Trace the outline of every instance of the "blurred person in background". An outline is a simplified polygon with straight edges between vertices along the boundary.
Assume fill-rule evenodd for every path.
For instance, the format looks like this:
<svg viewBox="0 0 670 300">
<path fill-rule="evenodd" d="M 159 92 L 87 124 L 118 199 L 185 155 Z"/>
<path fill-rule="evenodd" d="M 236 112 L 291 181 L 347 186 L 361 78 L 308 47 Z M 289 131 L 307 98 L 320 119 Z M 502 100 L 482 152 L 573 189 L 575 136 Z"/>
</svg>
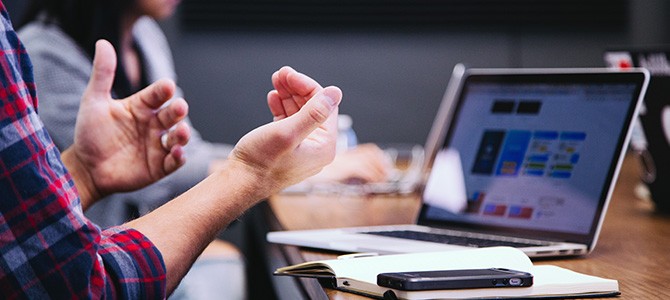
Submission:
<svg viewBox="0 0 670 300">
<path fill-rule="evenodd" d="M 75 124 L 79 107 L 79 97 L 85 89 L 90 76 L 96 40 L 103 39 L 110 41 L 117 51 L 117 65 L 112 91 L 114 98 L 123 98 L 162 78 L 176 79 L 173 60 L 167 41 L 156 21 L 172 16 L 180 2 L 176 0 L 31 0 L 26 15 L 19 25 L 19 36 L 24 43 L 34 65 L 35 82 L 39 88 L 40 115 L 56 146 L 63 150 L 73 144 Z M 147 213 L 190 188 L 223 165 L 232 148 L 231 145 L 210 142 L 203 139 L 196 129 L 191 128 L 191 139 L 184 149 L 188 162 L 179 170 L 154 184 L 135 192 L 114 194 L 100 201 L 86 212 L 87 217 L 102 227 L 115 226 Z M 225 292 L 226 299 L 244 298 L 244 258 L 234 246 L 227 242 L 216 240 L 204 252 L 171 298 L 176 299 L 219 297 Z M 337 155 L 333 163 L 308 180 L 314 182 L 345 182 L 353 178 L 363 182 L 377 182 L 387 179 L 390 167 L 381 149 L 371 144 L 365 144 Z M 177 87 L 174 98 L 184 97 L 182 91 Z M 225 284 L 215 281 L 226 277 Z"/>
</svg>

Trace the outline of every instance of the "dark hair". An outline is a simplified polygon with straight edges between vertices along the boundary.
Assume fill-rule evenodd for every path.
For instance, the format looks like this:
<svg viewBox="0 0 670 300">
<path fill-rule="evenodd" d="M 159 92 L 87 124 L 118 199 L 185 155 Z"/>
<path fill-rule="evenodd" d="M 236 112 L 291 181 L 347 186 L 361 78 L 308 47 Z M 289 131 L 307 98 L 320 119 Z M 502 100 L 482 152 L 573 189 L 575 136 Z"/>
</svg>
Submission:
<svg viewBox="0 0 670 300">
<path fill-rule="evenodd" d="M 121 15 L 135 4 L 135 0 L 30 0 L 25 14 L 18 24 L 18 29 L 28 23 L 39 19 L 47 23 L 56 24 L 80 46 L 92 59 L 95 51 L 95 42 L 100 39 L 107 39 L 116 49 L 120 49 L 121 29 Z M 118 97 L 125 97 L 132 94 L 131 86 L 123 66 L 123 55 L 117 55 L 117 68 L 113 88 Z"/>
</svg>

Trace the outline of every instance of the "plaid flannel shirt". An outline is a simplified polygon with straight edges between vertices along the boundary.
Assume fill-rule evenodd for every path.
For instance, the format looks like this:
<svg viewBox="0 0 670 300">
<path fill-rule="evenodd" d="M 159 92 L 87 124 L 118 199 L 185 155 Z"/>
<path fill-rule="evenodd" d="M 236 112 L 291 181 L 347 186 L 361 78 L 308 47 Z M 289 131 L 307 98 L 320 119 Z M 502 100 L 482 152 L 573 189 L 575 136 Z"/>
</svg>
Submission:
<svg viewBox="0 0 670 300">
<path fill-rule="evenodd" d="M 0 103 L 3 107 L 0 111 L 0 256 L 0 298 L 59 299 L 94 298 L 127 298 L 136 299 L 165 298 L 165 267 L 160 252 L 147 238 L 137 231 L 117 227 L 103 231 L 84 217 L 74 182 L 60 159 L 60 154 L 37 115 L 37 101 L 30 60 L 12 27 L 5 6 L 0 0 Z"/>
</svg>

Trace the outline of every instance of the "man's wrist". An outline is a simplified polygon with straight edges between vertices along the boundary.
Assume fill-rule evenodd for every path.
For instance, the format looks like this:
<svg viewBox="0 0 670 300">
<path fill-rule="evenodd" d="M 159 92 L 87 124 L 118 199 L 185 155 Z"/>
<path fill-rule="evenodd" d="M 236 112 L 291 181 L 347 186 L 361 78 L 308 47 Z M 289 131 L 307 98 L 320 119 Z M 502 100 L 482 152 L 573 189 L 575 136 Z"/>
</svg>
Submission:
<svg viewBox="0 0 670 300">
<path fill-rule="evenodd" d="M 214 171 L 212 175 L 219 180 L 231 183 L 234 183 L 234 189 L 237 196 L 242 196 L 242 199 L 252 199 L 252 201 L 260 201 L 268 197 L 272 192 L 273 188 L 266 175 L 255 168 L 245 163 L 235 159 L 226 159 L 219 167 L 219 169 Z"/>
<path fill-rule="evenodd" d="M 101 193 L 97 189 L 89 171 L 81 162 L 71 147 L 61 153 L 61 159 L 68 170 L 73 180 L 78 191 L 82 207 L 85 210 L 93 204 L 94 202 L 102 197 Z"/>
</svg>

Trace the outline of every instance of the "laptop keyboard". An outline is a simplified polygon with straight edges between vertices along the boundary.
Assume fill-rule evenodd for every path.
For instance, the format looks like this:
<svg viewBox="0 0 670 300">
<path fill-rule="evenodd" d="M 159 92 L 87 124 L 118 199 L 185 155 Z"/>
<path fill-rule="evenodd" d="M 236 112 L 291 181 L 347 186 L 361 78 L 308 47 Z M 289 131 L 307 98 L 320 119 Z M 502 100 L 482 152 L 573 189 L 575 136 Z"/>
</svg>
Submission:
<svg viewBox="0 0 670 300">
<path fill-rule="evenodd" d="M 528 242 L 487 239 L 474 237 L 449 235 L 444 233 L 436 233 L 416 231 L 399 230 L 397 231 L 377 231 L 363 232 L 363 233 L 383 236 L 400 238 L 432 242 L 465 246 L 472 247 L 478 247 L 508 246 L 517 248 L 524 247 L 531 247 L 549 245 L 549 243 L 536 242 L 528 241 Z"/>
</svg>

